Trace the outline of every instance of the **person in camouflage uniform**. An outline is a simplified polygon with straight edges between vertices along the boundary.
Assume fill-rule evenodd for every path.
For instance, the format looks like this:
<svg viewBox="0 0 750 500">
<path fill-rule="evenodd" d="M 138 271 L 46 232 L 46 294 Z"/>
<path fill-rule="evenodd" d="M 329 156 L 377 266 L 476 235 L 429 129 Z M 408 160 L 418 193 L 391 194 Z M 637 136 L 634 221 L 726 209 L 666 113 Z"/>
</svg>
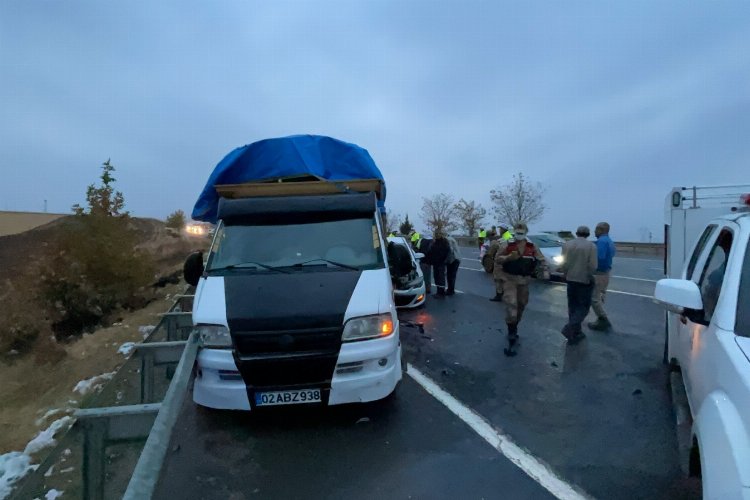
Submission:
<svg viewBox="0 0 750 500">
<path fill-rule="evenodd" d="M 508 346 L 505 350 L 505 355 L 512 356 L 516 354 L 515 350 L 518 339 L 518 327 L 529 299 L 529 284 L 532 277 L 536 275 L 548 280 L 549 274 L 543 254 L 532 242 L 526 239 L 528 229 L 525 223 L 516 223 L 514 227 L 514 237 L 510 240 L 500 240 L 495 255 L 493 275 L 497 281 L 502 281 L 503 291 L 502 299 L 505 304 L 506 313 L 505 318 L 508 329 Z"/>
</svg>

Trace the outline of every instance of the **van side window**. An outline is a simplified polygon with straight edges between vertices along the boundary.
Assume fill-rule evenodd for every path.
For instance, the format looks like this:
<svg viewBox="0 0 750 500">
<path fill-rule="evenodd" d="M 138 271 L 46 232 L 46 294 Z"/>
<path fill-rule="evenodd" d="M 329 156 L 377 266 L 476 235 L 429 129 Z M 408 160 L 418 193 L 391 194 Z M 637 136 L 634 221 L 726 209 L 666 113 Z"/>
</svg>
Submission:
<svg viewBox="0 0 750 500">
<path fill-rule="evenodd" d="M 690 259 L 685 279 L 690 280 L 692 276 L 699 257 L 703 251 L 704 248 L 711 235 L 717 226 L 715 225 L 711 225 L 706 228 L 698 241 L 698 243 Z"/>
<path fill-rule="evenodd" d="M 737 305 L 735 332 L 739 336 L 750 337 L 750 241 L 746 250 L 741 276 Z"/>
<path fill-rule="evenodd" d="M 710 322 L 719 299 L 733 239 L 733 235 L 731 231 L 725 228 L 720 233 L 710 253 L 705 267 L 703 270 L 699 284 L 704 307 L 704 320 L 708 323 Z"/>
</svg>

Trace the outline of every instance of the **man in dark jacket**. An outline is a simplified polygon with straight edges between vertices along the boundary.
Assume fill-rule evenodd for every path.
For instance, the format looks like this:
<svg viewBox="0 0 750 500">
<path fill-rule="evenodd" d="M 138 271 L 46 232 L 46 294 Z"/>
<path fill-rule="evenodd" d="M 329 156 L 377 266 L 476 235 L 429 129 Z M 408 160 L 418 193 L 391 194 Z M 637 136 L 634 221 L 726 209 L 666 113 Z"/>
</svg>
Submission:
<svg viewBox="0 0 750 500">
<path fill-rule="evenodd" d="M 436 288 L 436 298 L 443 298 L 446 294 L 446 268 L 448 259 L 451 252 L 450 245 L 444 234 L 440 229 L 435 232 L 435 238 L 426 254 L 426 260 L 428 264 L 432 266 Z"/>
<path fill-rule="evenodd" d="M 425 285 L 425 290 L 427 295 L 431 294 L 432 273 L 432 266 L 429 259 L 430 251 L 434 240 L 427 238 L 421 238 L 416 244 L 415 251 L 424 255 L 424 257 L 420 260 L 419 264 L 423 274 Z"/>
</svg>

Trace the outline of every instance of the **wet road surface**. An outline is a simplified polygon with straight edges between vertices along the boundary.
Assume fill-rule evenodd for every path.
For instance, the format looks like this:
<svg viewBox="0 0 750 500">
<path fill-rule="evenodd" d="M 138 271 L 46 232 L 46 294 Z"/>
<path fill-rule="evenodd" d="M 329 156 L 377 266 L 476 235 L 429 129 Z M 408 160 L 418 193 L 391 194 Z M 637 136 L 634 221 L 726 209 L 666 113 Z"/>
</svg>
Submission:
<svg viewBox="0 0 750 500">
<path fill-rule="evenodd" d="M 378 403 L 321 409 L 300 408 L 270 409 L 261 413 L 214 411 L 196 407 L 191 401 L 187 401 L 174 432 L 169 455 L 154 498 L 238 499 L 251 498 L 293 499 L 322 498 L 340 499 L 429 498 L 501 498 L 535 499 L 554 498 L 482 439 L 407 376 L 393 399 Z"/>
</svg>

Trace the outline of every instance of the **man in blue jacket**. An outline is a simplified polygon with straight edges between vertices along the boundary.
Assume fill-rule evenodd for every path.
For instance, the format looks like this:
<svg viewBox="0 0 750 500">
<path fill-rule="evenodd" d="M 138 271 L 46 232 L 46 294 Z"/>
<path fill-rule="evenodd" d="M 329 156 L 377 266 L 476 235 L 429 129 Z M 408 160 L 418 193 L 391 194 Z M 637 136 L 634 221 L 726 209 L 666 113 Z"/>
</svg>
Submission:
<svg viewBox="0 0 750 500">
<path fill-rule="evenodd" d="M 604 307 L 605 297 L 609 282 L 613 259 L 616 253 L 615 246 L 609 236 L 610 226 L 607 222 L 600 222 L 595 229 L 598 264 L 596 272 L 594 277 L 595 281 L 595 287 L 592 302 L 592 308 L 597 316 L 597 321 L 588 323 L 589 329 L 600 331 L 609 331 L 612 327 Z"/>
</svg>

